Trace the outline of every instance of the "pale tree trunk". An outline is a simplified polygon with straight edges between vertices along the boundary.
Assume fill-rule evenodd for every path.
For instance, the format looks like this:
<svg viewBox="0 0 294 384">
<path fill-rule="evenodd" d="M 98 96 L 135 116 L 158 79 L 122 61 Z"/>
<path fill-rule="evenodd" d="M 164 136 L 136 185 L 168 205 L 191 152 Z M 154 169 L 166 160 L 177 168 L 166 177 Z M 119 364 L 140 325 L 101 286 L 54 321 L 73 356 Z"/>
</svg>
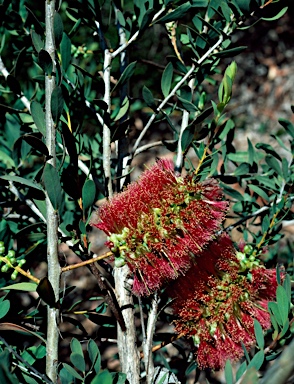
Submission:
<svg viewBox="0 0 294 384">
<path fill-rule="evenodd" d="M 56 167 L 56 130 L 55 125 L 52 119 L 51 110 L 51 96 L 55 86 L 55 44 L 54 37 L 53 20 L 55 9 L 55 0 L 45 0 L 45 17 L 46 31 L 45 50 L 50 54 L 53 64 L 53 76 L 45 75 L 45 92 L 46 144 L 52 158 L 48 161 L 52 166 Z M 56 302 L 59 298 L 60 274 L 60 266 L 58 260 L 58 213 L 54 209 L 47 194 L 46 195 L 47 225 L 47 245 L 48 277 L 54 291 Z M 46 373 L 53 382 L 57 383 L 58 342 L 59 336 L 58 327 L 57 323 L 59 314 L 57 309 L 48 307 L 47 320 L 47 342 L 46 349 L 47 353 L 46 358 Z"/>
</svg>

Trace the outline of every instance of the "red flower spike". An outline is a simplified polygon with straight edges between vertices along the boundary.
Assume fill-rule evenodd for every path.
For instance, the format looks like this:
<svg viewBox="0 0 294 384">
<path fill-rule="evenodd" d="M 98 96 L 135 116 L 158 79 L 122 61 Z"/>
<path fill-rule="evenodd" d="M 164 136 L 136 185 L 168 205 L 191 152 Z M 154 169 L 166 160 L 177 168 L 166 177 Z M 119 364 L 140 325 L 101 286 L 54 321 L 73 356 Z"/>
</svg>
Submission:
<svg viewBox="0 0 294 384">
<path fill-rule="evenodd" d="M 242 342 L 248 350 L 255 343 L 254 324 L 254 319 L 258 320 L 264 330 L 270 328 L 270 316 L 267 310 L 268 301 L 274 299 L 277 286 L 275 270 L 268 270 L 261 266 L 256 266 L 256 263 L 252 263 L 252 269 L 245 271 L 241 265 L 231 241 L 227 235 L 223 234 L 220 238 L 210 243 L 208 248 L 202 252 L 197 259 L 197 264 L 193 265 L 184 277 L 180 277 L 168 290 L 170 297 L 174 298 L 173 309 L 178 318 L 175 322 L 175 329 L 177 333 L 192 337 L 197 348 L 197 361 L 200 368 L 211 368 L 216 370 L 224 367 L 227 359 L 235 361 L 243 356 Z"/>
<path fill-rule="evenodd" d="M 108 236 L 107 245 L 127 263 L 134 274 L 133 292 L 140 295 L 147 295 L 162 287 L 164 283 L 173 280 L 186 273 L 195 258 L 214 237 L 221 225 L 228 207 L 227 202 L 222 200 L 224 194 L 216 181 L 212 179 L 196 183 L 192 174 L 185 177 L 178 177 L 174 174 L 172 161 L 166 160 L 160 160 L 155 165 L 143 172 L 138 181 L 132 183 L 122 192 L 103 205 L 100 210 L 98 223 L 93 225 L 104 231 Z"/>
</svg>

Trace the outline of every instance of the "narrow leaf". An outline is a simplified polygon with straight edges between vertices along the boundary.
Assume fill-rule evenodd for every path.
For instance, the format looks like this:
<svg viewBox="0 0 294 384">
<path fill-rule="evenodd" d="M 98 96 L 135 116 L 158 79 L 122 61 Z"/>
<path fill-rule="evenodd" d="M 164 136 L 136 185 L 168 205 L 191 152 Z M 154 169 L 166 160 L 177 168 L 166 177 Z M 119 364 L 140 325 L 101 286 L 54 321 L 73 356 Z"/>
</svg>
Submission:
<svg viewBox="0 0 294 384">
<path fill-rule="evenodd" d="M 91 207 L 95 200 L 96 194 L 96 186 L 93 180 L 87 179 L 83 187 L 82 192 L 83 210 L 85 211 L 90 207 Z"/>
<path fill-rule="evenodd" d="M 60 117 L 62 113 L 64 104 L 64 100 L 63 98 L 61 86 L 60 88 L 59 86 L 55 88 L 54 89 L 51 96 L 51 112 L 53 121 L 57 124 Z"/>
<path fill-rule="evenodd" d="M 280 285 L 278 285 L 276 294 L 277 298 L 277 303 L 279 310 L 281 318 L 281 319 L 283 326 L 288 319 L 289 308 L 290 304 L 289 302 L 287 293 L 284 287 Z"/>
<path fill-rule="evenodd" d="M 225 50 L 219 52 L 213 53 L 213 56 L 226 58 L 229 57 L 233 57 L 237 55 L 243 51 L 248 47 L 246 46 L 241 46 L 239 47 L 233 48 Z"/>
<path fill-rule="evenodd" d="M 28 180 L 24 178 L 18 176 L 8 175 L 3 175 L 5 176 L 0 176 L 1 179 L 10 181 L 19 183 L 24 185 L 30 187 L 43 191 L 43 189 L 41 185 L 31 180 Z"/>
<path fill-rule="evenodd" d="M 24 283 L 18 283 L 11 285 L 10 285 L 0 288 L 2 290 L 17 290 L 29 292 L 35 292 L 38 286 L 36 283 L 22 282 Z"/>
<path fill-rule="evenodd" d="M 44 142 L 35 136 L 31 134 L 26 134 L 22 136 L 23 141 L 24 140 L 35 149 L 37 150 L 44 155 L 48 157 L 49 157 L 49 153 L 48 148 Z"/>
<path fill-rule="evenodd" d="M 61 41 L 63 33 L 63 24 L 62 19 L 59 13 L 55 12 L 54 16 L 53 17 L 53 24 L 55 41 L 56 47 L 58 47 Z"/>
<path fill-rule="evenodd" d="M 67 71 L 68 68 L 71 61 L 71 41 L 67 34 L 65 33 L 63 33 L 63 34 L 60 46 L 61 60 L 62 68 L 65 70 L 63 71 Z"/>
<path fill-rule="evenodd" d="M 188 10 L 192 7 L 191 6 L 190 2 L 187 2 L 177 7 L 171 12 L 167 13 L 167 15 L 166 15 L 157 21 L 157 22 L 162 23 L 167 23 L 171 21 L 176 21 L 180 18 L 186 15 Z"/>
<path fill-rule="evenodd" d="M 136 61 L 131 63 L 125 68 L 125 69 L 121 75 L 115 86 L 112 91 L 113 92 L 120 84 L 120 86 L 124 84 L 130 79 L 133 74 L 134 73 L 137 62 Z"/>
<path fill-rule="evenodd" d="M 0 319 L 1 319 L 9 312 L 10 306 L 10 302 L 9 300 L 5 300 L 0 303 Z M 5 289 L 7 289 L 6 287 Z"/>
<path fill-rule="evenodd" d="M 74 377 L 82 381 L 83 381 L 83 378 L 78 372 L 77 373 L 75 369 L 68 364 L 66 363 L 62 363 L 63 366 L 66 370 L 67 371 Z"/>
<path fill-rule="evenodd" d="M 173 66 L 171 62 L 169 62 L 166 67 L 163 73 L 161 80 L 161 86 L 162 92 L 165 98 L 167 97 L 170 91 L 171 87 L 172 80 L 173 74 Z"/>
<path fill-rule="evenodd" d="M 143 87 L 142 94 L 144 100 L 149 107 L 154 110 L 156 109 L 156 106 L 152 92 L 144 85 Z"/>
<path fill-rule="evenodd" d="M 55 167 L 48 163 L 46 163 L 43 173 L 43 181 L 49 198 L 51 202 L 54 209 L 58 210 L 62 203 L 62 197 L 63 193 L 60 182 L 59 176 L 57 171 Z"/>
<path fill-rule="evenodd" d="M 261 350 L 254 355 L 248 366 L 248 368 L 254 367 L 257 371 L 260 369 L 264 361 L 265 355 L 264 357 L 264 352 L 265 351 Z"/>
<path fill-rule="evenodd" d="M 94 369 L 97 374 L 100 372 L 101 366 L 101 357 L 100 352 L 94 340 L 90 339 L 87 348 L 88 352 L 90 360 L 91 360 L 93 369 Z"/>
<path fill-rule="evenodd" d="M 45 73 L 46 74 L 50 76 L 52 75 L 53 65 L 52 60 L 50 55 L 46 50 L 42 49 L 41 49 L 38 54 L 39 64 Z"/>
<path fill-rule="evenodd" d="M 56 308 L 56 303 L 54 291 L 52 286 L 50 282 L 47 277 L 45 277 L 41 279 L 37 287 L 36 291 L 39 295 L 42 300 L 52 308 Z"/>
<path fill-rule="evenodd" d="M 226 384 L 232 384 L 234 383 L 233 376 L 232 366 L 230 360 L 227 360 L 225 366 L 225 374 Z"/>
<path fill-rule="evenodd" d="M 40 51 L 40 50 L 44 48 L 44 43 L 41 38 L 39 34 L 38 34 L 33 30 L 31 30 L 31 34 L 32 42 L 34 46 L 34 47 L 38 54 Z"/>
<path fill-rule="evenodd" d="M 42 134 L 45 138 L 46 134 L 45 114 L 45 113 L 40 103 L 36 101 L 32 101 L 30 105 L 31 110 L 31 114 L 33 118 L 35 124 L 37 128 Z"/>
<path fill-rule="evenodd" d="M 259 322 L 255 319 L 254 320 L 254 327 L 256 340 L 258 345 L 260 349 L 264 349 L 264 337 L 262 328 Z"/>
</svg>

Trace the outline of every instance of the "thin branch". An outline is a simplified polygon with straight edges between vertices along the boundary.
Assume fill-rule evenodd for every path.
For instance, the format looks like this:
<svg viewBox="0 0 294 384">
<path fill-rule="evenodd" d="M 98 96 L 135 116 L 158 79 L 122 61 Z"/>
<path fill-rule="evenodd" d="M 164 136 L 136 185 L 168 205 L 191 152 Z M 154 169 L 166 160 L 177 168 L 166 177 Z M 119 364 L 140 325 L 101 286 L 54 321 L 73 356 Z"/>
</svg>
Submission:
<svg viewBox="0 0 294 384">
<path fill-rule="evenodd" d="M 128 41 L 123 44 L 115 51 L 111 53 L 112 59 L 119 55 L 122 52 L 131 44 L 136 40 L 140 32 L 139 30 L 134 33 L 134 34 Z M 159 16 L 165 11 L 165 7 L 163 7 L 160 11 L 155 14 L 152 20 L 152 23 L 156 21 Z"/>
<path fill-rule="evenodd" d="M 134 157 L 147 150 L 151 148 L 159 146 L 163 146 L 165 145 L 163 141 L 158 141 L 149 144 L 143 145 L 137 149 L 134 153 Z M 172 140 L 166 140 L 165 143 L 170 144 L 174 143 L 174 141 Z"/>
</svg>

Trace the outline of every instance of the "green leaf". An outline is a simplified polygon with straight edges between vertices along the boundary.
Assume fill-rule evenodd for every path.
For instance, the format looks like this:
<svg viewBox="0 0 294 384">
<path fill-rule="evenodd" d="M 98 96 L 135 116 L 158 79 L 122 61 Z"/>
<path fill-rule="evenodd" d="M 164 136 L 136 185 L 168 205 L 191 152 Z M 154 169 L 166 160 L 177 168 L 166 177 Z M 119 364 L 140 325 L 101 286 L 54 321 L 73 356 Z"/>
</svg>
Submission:
<svg viewBox="0 0 294 384">
<path fill-rule="evenodd" d="M 17 290 L 31 292 L 35 292 L 37 289 L 38 285 L 35 283 L 24 282 L 22 283 L 18 283 L 6 286 L 1 288 L 1 290 Z"/>
<path fill-rule="evenodd" d="M 284 127 L 288 134 L 293 138 L 294 138 L 294 125 L 289 121 L 285 119 L 280 119 L 278 120 L 280 124 Z"/>
<path fill-rule="evenodd" d="M 122 104 L 120 108 L 118 113 L 113 120 L 116 121 L 117 121 L 124 117 L 127 113 L 129 109 L 129 105 L 130 105 L 128 97 L 126 96 L 124 100 L 123 99 Z"/>
<path fill-rule="evenodd" d="M 143 98 L 146 103 L 151 109 L 156 110 L 156 106 L 154 98 L 152 92 L 144 85 L 142 90 L 142 94 Z"/>
<path fill-rule="evenodd" d="M 77 339 L 73 337 L 70 344 L 71 350 L 73 352 L 80 354 L 82 357 L 83 355 L 83 350 L 81 344 Z"/>
<path fill-rule="evenodd" d="M 233 57 L 237 55 L 246 49 L 247 49 L 247 46 L 239 46 L 241 47 L 237 47 L 229 49 L 224 50 L 219 52 L 213 53 L 213 56 L 226 58 L 229 57 Z"/>
<path fill-rule="evenodd" d="M 55 41 L 56 47 L 58 47 L 62 39 L 63 33 L 63 24 L 62 19 L 59 13 L 55 12 L 53 18 L 53 24 Z"/>
<path fill-rule="evenodd" d="M 283 176 L 282 170 L 280 165 L 276 158 L 271 155 L 267 155 L 265 158 L 266 163 L 268 164 L 270 168 L 274 170 L 279 176 Z"/>
<path fill-rule="evenodd" d="M 43 189 L 41 185 L 37 183 L 33 182 L 35 181 L 28 180 L 24 178 L 18 176 L 10 175 L 6 175 L 4 176 L 0 176 L 1 179 L 10 181 L 19 183 L 27 186 L 30 187 L 43 191 Z"/>
<path fill-rule="evenodd" d="M 50 55 L 46 50 L 42 49 L 38 52 L 39 66 L 40 64 L 40 66 L 46 74 L 50 76 L 52 75 L 53 65 L 52 60 Z"/>
<path fill-rule="evenodd" d="M 165 98 L 167 97 L 170 91 L 171 87 L 172 80 L 173 74 L 173 66 L 171 62 L 169 62 L 166 67 L 162 75 L 161 82 L 161 86 L 162 92 Z"/>
<path fill-rule="evenodd" d="M 248 369 L 252 367 L 253 367 L 258 371 L 261 367 L 264 361 L 265 355 L 264 357 L 264 352 L 265 351 L 261 350 L 254 355 L 248 366 Z"/>
<path fill-rule="evenodd" d="M 258 143 L 254 146 L 258 149 L 261 149 L 265 151 L 267 153 L 275 157 L 279 160 L 281 160 L 281 158 L 277 152 L 270 144 L 264 143 Z"/>
<path fill-rule="evenodd" d="M 254 148 L 250 140 L 247 137 L 248 151 L 248 163 L 252 166 L 254 162 L 255 155 Z"/>
<path fill-rule="evenodd" d="M 112 381 L 112 376 L 109 372 L 108 370 L 104 370 L 94 377 L 94 378 L 91 382 L 91 384 L 112 384 L 113 380 Z"/>
<path fill-rule="evenodd" d="M 269 302 L 268 304 L 268 308 L 269 312 L 273 315 L 275 321 L 281 326 L 283 326 L 283 321 L 282 321 L 278 305 L 276 302 Z"/>
<path fill-rule="evenodd" d="M 32 101 L 30 105 L 31 113 L 32 117 L 37 128 L 42 134 L 45 138 L 46 134 L 45 114 L 45 113 L 40 103 L 36 101 Z"/>
<path fill-rule="evenodd" d="M 187 12 L 191 7 L 190 1 L 185 3 L 179 6 L 172 11 L 168 13 L 157 21 L 157 22 L 162 23 L 167 23 L 172 21 L 176 21 L 187 14 Z"/>
<path fill-rule="evenodd" d="M 56 308 L 57 307 L 55 297 L 54 291 L 52 286 L 48 278 L 46 277 L 45 277 L 41 279 L 37 287 L 36 291 L 39 295 L 42 300 L 52 308 Z"/>
<path fill-rule="evenodd" d="M 179 96 L 177 96 L 178 99 L 180 103 L 184 109 L 191 113 L 194 113 L 198 111 L 197 107 L 194 104 L 187 100 Z"/>
<path fill-rule="evenodd" d="M 91 207 L 95 200 L 96 194 L 96 186 L 93 180 L 87 179 L 83 187 L 82 192 L 83 210 L 85 211 L 90 207 Z"/>
<path fill-rule="evenodd" d="M 284 287 L 280 285 L 278 285 L 276 293 L 277 299 L 277 303 L 279 310 L 282 324 L 283 326 L 288 319 L 289 310 L 290 306 L 290 303 L 288 299 L 288 295 Z"/>
<path fill-rule="evenodd" d="M 32 42 L 34 46 L 34 47 L 38 54 L 40 51 L 40 50 L 44 48 L 44 42 L 42 40 L 40 35 L 38 34 L 33 30 L 31 30 L 31 34 Z"/>
<path fill-rule="evenodd" d="M 246 175 L 249 171 L 249 167 L 248 163 L 244 163 L 244 162 L 242 163 L 237 167 L 233 173 L 233 175 L 237 176 L 241 176 L 242 174 L 242 176 Z"/>
<path fill-rule="evenodd" d="M 62 363 L 63 366 L 66 370 L 67 371 L 74 377 L 78 379 L 83 381 L 83 378 L 78 372 L 77 373 L 75 369 L 68 364 L 66 363 Z"/>
<path fill-rule="evenodd" d="M 9 312 L 10 306 L 10 302 L 9 300 L 5 300 L 0 303 L 0 319 L 1 319 Z M 5 289 L 7 289 L 6 287 Z"/>
<path fill-rule="evenodd" d="M 61 60 L 62 67 L 64 71 L 68 71 L 67 70 L 71 61 L 71 41 L 67 34 L 64 31 L 62 38 L 60 46 Z"/>
<path fill-rule="evenodd" d="M 48 148 L 44 142 L 35 136 L 31 134 L 26 134 L 22 136 L 23 141 L 24 140 L 35 149 L 37 150 L 44 155 L 48 157 L 49 157 L 49 153 Z"/>
<path fill-rule="evenodd" d="M 225 374 L 226 384 L 234 384 L 233 374 L 232 367 L 230 360 L 227 360 L 225 366 Z"/>
<path fill-rule="evenodd" d="M 288 8 L 289 7 L 284 7 L 278 14 L 272 17 L 268 18 L 263 17 L 260 19 L 267 21 L 271 21 L 276 20 L 280 18 L 287 12 Z"/>
<path fill-rule="evenodd" d="M 94 340 L 90 339 L 88 343 L 87 349 L 88 351 L 89 357 L 92 363 L 92 367 L 98 375 L 99 371 L 100 373 L 101 365 L 101 357 L 100 352 Z"/>
<path fill-rule="evenodd" d="M 252 190 L 259 196 L 263 198 L 264 200 L 268 200 L 269 198 L 266 192 L 261 188 L 256 185 L 252 184 L 248 184 L 248 187 Z"/>
<path fill-rule="evenodd" d="M 70 360 L 74 367 L 80 371 L 84 373 L 85 373 L 86 366 L 84 358 L 84 356 L 79 354 L 79 353 L 74 352 L 70 354 Z"/>
<path fill-rule="evenodd" d="M 55 124 L 57 124 L 62 113 L 64 104 L 64 101 L 61 87 L 57 86 L 59 87 L 55 87 L 51 95 L 51 110 L 52 118 Z"/>
<path fill-rule="evenodd" d="M 61 205 L 63 200 L 63 192 L 61 187 L 60 180 L 58 173 L 55 167 L 53 167 L 50 163 L 46 163 L 43 173 L 43 181 L 49 198 L 54 209 L 57 211 Z"/>
<path fill-rule="evenodd" d="M 247 364 L 245 360 L 240 366 L 237 371 L 236 374 L 236 382 L 238 382 L 242 375 L 243 375 L 247 368 Z"/>
<path fill-rule="evenodd" d="M 115 85 L 112 91 L 113 92 L 117 87 L 122 85 L 126 83 L 131 77 L 133 74 L 134 73 L 137 62 L 137 61 L 130 63 L 125 69 L 121 75 L 119 79 Z"/>
<path fill-rule="evenodd" d="M 194 135 L 195 127 L 191 125 L 190 125 L 188 126 L 187 126 L 182 135 L 181 140 L 181 146 L 182 152 L 185 152 L 187 149 L 191 144 L 194 138 Z"/>
<path fill-rule="evenodd" d="M 264 350 L 264 337 L 262 328 L 259 322 L 255 319 L 254 320 L 254 325 L 255 335 L 258 347 L 262 350 L 263 348 Z"/>
</svg>

